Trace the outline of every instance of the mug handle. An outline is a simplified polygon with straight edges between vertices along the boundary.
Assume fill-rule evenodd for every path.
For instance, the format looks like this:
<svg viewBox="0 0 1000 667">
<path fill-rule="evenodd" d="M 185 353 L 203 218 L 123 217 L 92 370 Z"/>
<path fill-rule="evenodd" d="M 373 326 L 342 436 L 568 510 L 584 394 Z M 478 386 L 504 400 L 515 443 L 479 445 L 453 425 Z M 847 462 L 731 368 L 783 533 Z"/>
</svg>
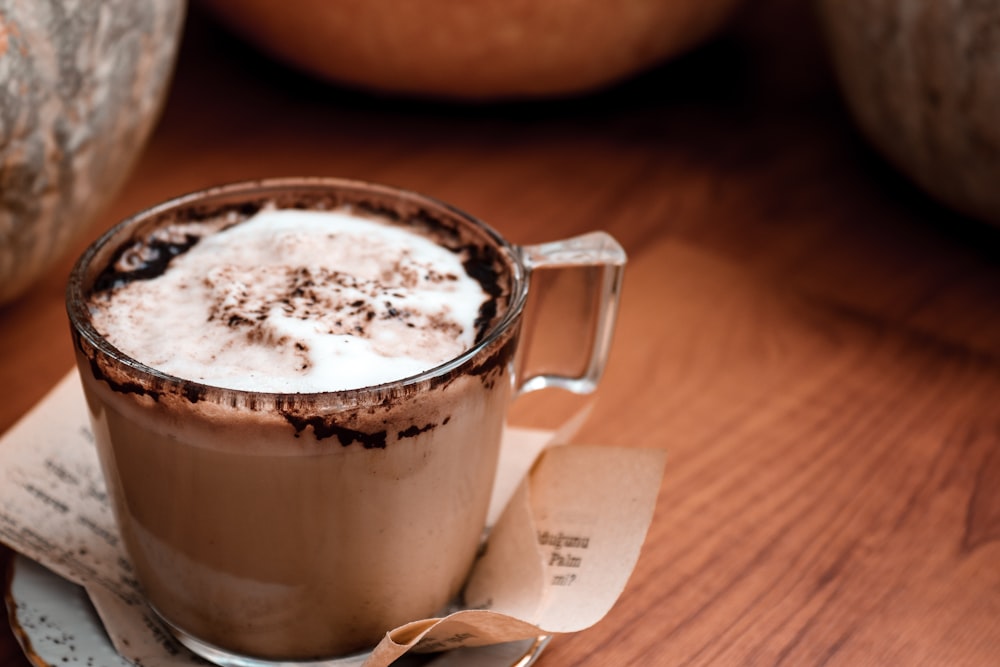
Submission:
<svg viewBox="0 0 1000 667">
<path fill-rule="evenodd" d="M 536 245 L 519 246 L 518 250 L 528 278 L 528 294 L 519 353 L 516 394 L 520 395 L 545 388 L 561 388 L 577 394 L 593 393 L 604 370 L 610 349 L 619 303 L 626 256 L 624 248 L 606 232 L 593 232 L 568 239 Z M 536 334 L 544 330 L 548 336 L 541 338 Z"/>
</svg>

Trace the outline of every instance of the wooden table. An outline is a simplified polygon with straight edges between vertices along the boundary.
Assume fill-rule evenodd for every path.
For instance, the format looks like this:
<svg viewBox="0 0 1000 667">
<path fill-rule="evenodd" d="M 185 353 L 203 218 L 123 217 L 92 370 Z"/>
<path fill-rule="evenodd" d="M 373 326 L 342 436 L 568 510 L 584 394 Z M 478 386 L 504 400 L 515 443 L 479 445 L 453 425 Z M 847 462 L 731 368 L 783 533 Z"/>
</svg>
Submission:
<svg viewBox="0 0 1000 667">
<path fill-rule="evenodd" d="M 372 98 L 313 82 L 267 62 L 194 12 L 166 113 L 132 178 L 86 240 L 128 213 L 172 195 L 224 181 L 278 175 L 334 175 L 384 182 L 436 195 L 482 217 L 515 242 L 532 244 L 602 227 L 618 237 L 631 256 L 613 357 L 589 420 L 576 441 L 669 450 L 669 461 L 656 515 L 636 571 L 613 612 L 591 630 L 554 639 L 538 665 L 1000 665 L 1000 231 L 941 209 L 888 168 L 859 136 L 842 106 L 806 5 L 791 0 L 756 3 L 713 45 L 605 93 L 571 101 L 469 108 Z M 0 309 L 0 429 L 8 428 L 72 366 L 62 298 L 69 257 L 24 299 Z M 516 408 L 519 419 L 542 421 L 563 407 L 564 398 L 542 395 Z M 0 667 L 27 664 L 5 624 L 0 634 Z"/>
</svg>

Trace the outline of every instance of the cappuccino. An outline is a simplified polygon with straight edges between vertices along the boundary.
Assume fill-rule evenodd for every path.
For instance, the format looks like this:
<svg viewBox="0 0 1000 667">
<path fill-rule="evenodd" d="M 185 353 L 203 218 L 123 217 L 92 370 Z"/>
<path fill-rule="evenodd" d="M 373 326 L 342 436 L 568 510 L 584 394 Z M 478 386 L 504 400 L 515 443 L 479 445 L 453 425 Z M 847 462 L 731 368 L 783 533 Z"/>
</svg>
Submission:
<svg viewBox="0 0 1000 667">
<path fill-rule="evenodd" d="M 512 383 L 511 371 L 518 326 L 505 323 L 513 308 L 520 272 L 506 248 L 482 229 L 464 222 L 450 211 L 390 199 L 373 206 L 370 192 L 340 193 L 334 202 L 308 189 L 289 201 L 289 193 L 254 200 L 172 208 L 112 231 L 81 264 L 73 280 L 83 306 L 71 310 L 83 380 L 106 479 L 126 547 L 149 603 L 181 640 L 205 656 L 226 653 L 280 661 L 328 658 L 371 647 L 392 627 L 440 612 L 459 592 L 481 540 Z"/>
<path fill-rule="evenodd" d="M 594 390 L 608 354 L 626 256 L 614 239 L 601 232 L 535 246 L 515 247 L 469 215 L 428 197 L 378 185 L 331 179 L 286 179 L 228 185 L 168 201 L 117 225 L 87 249 L 74 267 L 67 290 L 67 306 L 78 365 L 106 485 L 122 539 L 147 601 L 177 639 L 200 655 L 223 666 L 275 665 L 301 661 L 324 661 L 371 648 L 392 628 L 437 615 L 455 600 L 480 548 L 508 405 L 514 393 L 555 386 L 583 394 Z M 567 350 L 582 353 L 533 362 L 518 346 L 532 271 L 568 271 L 539 294 L 579 307 L 560 323 Z"/>
</svg>

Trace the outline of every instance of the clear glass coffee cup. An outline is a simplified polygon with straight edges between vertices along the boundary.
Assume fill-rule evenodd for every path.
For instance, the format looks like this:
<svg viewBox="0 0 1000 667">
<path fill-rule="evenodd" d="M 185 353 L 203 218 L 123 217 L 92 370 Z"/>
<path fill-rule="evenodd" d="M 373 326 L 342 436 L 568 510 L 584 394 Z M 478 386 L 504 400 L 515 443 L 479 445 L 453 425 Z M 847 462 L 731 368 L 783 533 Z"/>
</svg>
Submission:
<svg viewBox="0 0 1000 667">
<path fill-rule="evenodd" d="M 67 291 L 67 305 L 76 357 L 110 499 L 126 549 L 147 602 L 177 639 L 200 656 L 221 665 L 329 664 L 370 649 L 393 627 L 439 614 L 456 600 L 480 546 L 507 412 L 513 397 L 549 386 L 587 394 L 595 389 L 608 357 L 626 257 L 618 242 L 602 232 L 542 245 L 514 246 L 481 221 L 434 198 L 381 185 L 334 179 L 298 178 L 232 184 L 183 196 L 153 207 L 115 226 L 84 252 L 72 272 Z M 94 296 L 116 280 L 149 280 L 198 240 L 164 232 L 221 221 L 230 227 L 268 208 L 343 211 L 413 229 L 463 257 L 490 297 L 479 310 L 475 343 L 459 355 L 424 372 L 353 390 L 287 393 L 225 388 L 170 375 L 122 352 L 93 326 Z M 559 323 L 567 348 L 580 353 L 554 361 L 529 353 L 525 304 L 532 296 L 532 281 L 546 271 L 567 276 L 565 293 L 548 293 L 547 299 L 574 300 L 570 318 Z"/>
</svg>

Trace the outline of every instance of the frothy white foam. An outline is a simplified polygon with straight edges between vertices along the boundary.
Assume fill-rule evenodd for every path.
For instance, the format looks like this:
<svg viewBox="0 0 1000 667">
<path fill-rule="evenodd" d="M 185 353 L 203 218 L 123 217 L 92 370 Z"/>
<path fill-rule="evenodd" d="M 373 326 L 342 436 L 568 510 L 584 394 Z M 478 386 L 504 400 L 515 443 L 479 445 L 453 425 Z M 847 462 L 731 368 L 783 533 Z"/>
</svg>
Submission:
<svg viewBox="0 0 1000 667">
<path fill-rule="evenodd" d="M 455 357 L 474 344 L 476 317 L 487 295 L 466 272 L 459 256 L 429 239 L 402 228 L 342 212 L 265 210 L 247 221 L 202 239 L 193 248 L 173 259 L 163 276 L 127 283 L 93 302 L 94 326 L 122 351 L 147 365 L 176 376 L 216 386 L 268 392 L 297 393 L 353 389 L 397 380 L 425 371 Z"/>
</svg>

